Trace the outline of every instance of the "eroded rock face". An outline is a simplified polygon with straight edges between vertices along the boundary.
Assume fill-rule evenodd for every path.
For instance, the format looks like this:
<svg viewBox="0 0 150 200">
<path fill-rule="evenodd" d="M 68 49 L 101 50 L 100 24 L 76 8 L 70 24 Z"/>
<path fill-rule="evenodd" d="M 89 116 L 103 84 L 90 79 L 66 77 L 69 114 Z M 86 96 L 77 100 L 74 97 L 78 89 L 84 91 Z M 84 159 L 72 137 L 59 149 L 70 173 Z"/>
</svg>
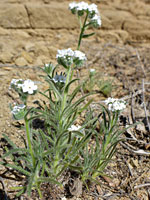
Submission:
<svg viewBox="0 0 150 200">
<path fill-rule="evenodd" d="M 29 65 L 39 65 L 44 64 L 47 60 L 52 61 L 54 60 L 58 48 L 63 48 L 76 47 L 79 31 L 79 29 L 76 17 L 68 10 L 68 5 L 71 0 L 23 0 L 4 0 L 0 2 L 0 48 L 1 54 L 0 59 L 0 63 L 8 63 L 17 64 L 22 63 Z M 84 41 L 90 44 L 90 41 L 102 43 L 102 42 L 125 43 L 128 41 L 145 41 L 150 42 L 150 4 L 143 0 L 142 2 L 139 0 L 132 1 L 128 0 L 120 0 L 98 1 L 91 0 L 91 3 L 95 3 L 98 5 L 102 20 L 102 27 L 96 31 L 97 34 L 90 39 Z"/>
<path fill-rule="evenodd" d="M 0 26 L 7 29 L 13 28 L 17 29 L 16 28 L 20 29 L 23 28 L 29 28 L 29 19 L 25 8 L 24 5 L 17 4 L 13 4 L 1 3 L 0 6 Z"/>
<path fill-rule="evenodd" d="M 26 8 L 29 15 L 31 28 L 39 29 L 37 28 L 44 29 L 46 28 L 51 29 L 61 29 L 65 28 L 66 29 L 70 29 L 77 28 L 78 26 L 78 24 L 76 18 L 72 15 L 68 9 L 68 3 L 53 3 L 53 2 L 50 4 L 43 4 L 41 7 L 41 4 L 26 4 Z"/>
</svg>

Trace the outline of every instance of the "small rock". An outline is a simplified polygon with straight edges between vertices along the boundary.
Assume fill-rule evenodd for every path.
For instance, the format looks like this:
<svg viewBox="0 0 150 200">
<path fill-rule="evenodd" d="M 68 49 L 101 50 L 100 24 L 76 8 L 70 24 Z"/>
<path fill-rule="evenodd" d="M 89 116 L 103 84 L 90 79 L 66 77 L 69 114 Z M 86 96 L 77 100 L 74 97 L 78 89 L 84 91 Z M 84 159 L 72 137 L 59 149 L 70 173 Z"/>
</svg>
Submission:
<svg viewBox="0 0 150 200">
<path fill-rule="evenodd" d="M 107 29 L 113 29 L 113 28 L 111 20 L 110 20 L 105 16 L 102 14 L 101 13 L 102 23 L 102 28 L 109 30 Z"/>
<path fill-rule="evenodd" d="M 18 36 L 18 37 L 26 39 L 27 38 L 31 37 L 28 33 L 28 32 L 21 30 L 17 29 L 17 31 L 16 29 L 14 33 Z"/>
<path fill-rule="evenodd" d="M 15 64 L 18 66 L 24 66 L 28 65 L 28 64 L 24 57 L 20 57 L 15 60 Z"/>
<path fill-rule="evenodd" d="M 4 52 L 0 54 L 0 62 L 5 63 L 11 63 L 12 61 L 13 55 L 9 52 Z"/>
<path fill-rule="evenodd" d="M 82 193 L 82 182 L 83 181 L 79 180 L 79 178 L 76 178 L 73 183 L 73 184 L 69 186 L 69 190 L 71 194 L 77 197 L 79 197 Z"/>
<path fill-rule="evenodd" d="M 3 34 L 5 36 L 10 34 L 9 30 L 5 29 L 1 27 L 0 28 L 0 33 L 1 37 Z"/>
<path fill-rule="evenodd" d="M 105 32 L 107 31 L 101 31 L 97 34 L 98 38 L 99 39 L 104 38 L 106 42 L 107 41 L 116 42 L 120 42 L 121 40 L 119 36 L 115 33 L 111 31 L 109 31 Z"/>
<path fill-rule="evenodd" d="M 43 66 L 44 65 L 44 62 L 41 60 L 41 58 L 38 57 L 37 59 L 35 60 L 34 65 L 36 65 L 36 66 Z M 46 62 L 45 63 L 46 63 Z"/>
<path fill-rule="evenodd" d="M 136 127 L 137 130 L 143 133 L 146 133 L 146 129 L 144 123 L 139 123 L 141 124 L 137 124 Z"/>
<path fill-rule="evenodd" d="M 32 62 L 33 64 L 33 60 L 32 57 L 26 52 L 24 51 L 21 53 L 23 58 L 25 58 L 26 61 L 31 64 Z"/>
<path fill-rule="evenodd" d="M 25 50 L 29 52 L 33 52 L 35 48 L 34 49 L 34 44 L 32 42 L 28 42 L 27 44 L 26 42 L 24 49 L 25 47 Z"/>
<path fill-rule="evenodd" d="M 121 30 L 115 30 L 115 33 L 119 36 L 122 41 L 122 42 L 126 42 L 129 37 L 129 33 L 127 31 Z"/>
</svg>

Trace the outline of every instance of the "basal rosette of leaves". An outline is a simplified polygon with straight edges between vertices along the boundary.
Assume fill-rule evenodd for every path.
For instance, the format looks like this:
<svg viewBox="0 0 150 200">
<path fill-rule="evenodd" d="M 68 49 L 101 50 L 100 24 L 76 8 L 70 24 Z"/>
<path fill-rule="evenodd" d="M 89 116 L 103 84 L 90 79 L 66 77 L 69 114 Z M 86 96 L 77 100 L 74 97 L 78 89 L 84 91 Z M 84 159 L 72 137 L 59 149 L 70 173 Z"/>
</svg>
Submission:
<svg viewBox="0 0 150 200">
<path fill-rule="evenodd" d="M 42 70 L 44 73 L 43 78 L 48 85 L 48 89 L 45 91 L 38 91 L 35 83 L 31 80 L 13 79 L 10 88 L 16 91 L 20 97 L 21 105 L 11 106 L 11 111 L 14 118 L 18 120 L 23 118 L 26 137 L 24 140 L 24 147 L 19 147 L 11 141 L 11 139 L 4 133 L 4 137 L 12 148 L 6 149 L 1 164 L 16 171 L 25 177 L 24 185 L 12 188 L 18 190 L 17 197 L 26 192 L 28 196 L 32 196 L 32 190 L 36 189 L 39 193 L 39 197 L 42 198 L 41 183 L 49 182 L 63 187 L 63 175 L 68 171 L 76 171 L 79 177 L 84 183 L 86 185 L 88 180 L 97 182 L 99 175 L 103 174 L 105 168 L 111 160 L 116 148 L 116 146 L 120 140 L 120 136 L 123 131 L 117 125 L 120 113 L 125 107 L 125 102 L 118 101 L 115 105 L 113 101 L 108 100 L 108 108 L 102 105 L 101 106 L 100 112 L 97 116 L 93 117 L 94 110 L 92 110 L 89 106 L 93 100 L 86 101 L 84 100 L 93 93 L 87 93 L 86 95 L 79 97 L 82 84 L 79 84 L 74 90 L 72 86 L 78 79 L 73 76 L 76 69 L 84 65 L 84 63 L 87 59 L 84 53 L 80 51 L 81 42 L 83 38 L 92 36 L 94 33 L 86 35 L 85 32 L 87 28 L 91 25 L 95 26 L 92 20 L 96 20 L 96 16 L 100 16 L 95 4 L 90 5 L 84 2 L 79 3 L 73 3 L 68 6 L 74 15 L 77 13 L 80 25 L 80 33 L 77 48 L 76 50 L 69 49 L 58 50 L 56 57 L 58 63 L 56 66 L 51 63 L 45 64 Z M 47 100 L 43 101 L 36 101 L 38 105 L 34 107 L 28 107 L 27 100 L 29 95 L 34 95 L 37 91 Z M 35 129 L 33 123 L 35 119 L 41 119 L 44 123 L 44 127 Z M 84 119 L 79 125 L 77 122 L 80 117 L 81 113 L 84 113 Z M 91 81 L 94 76 L 95 70 L 91 69 L 90 74 Z M 7 157 L 13 161 L 10 163 L 7 161 Z M 101 129 L 97 130 L 96 126 L 100 125 Z M 110 103 L 113 104 L 113 111 L 110 107 Z M 61 72 L 61 67 L 63 67 L 63 72 Z M 102 116 L 101 120 L 98 119 Z M 81 21 L 81 17 L 84 19 Z"/>
</svg>

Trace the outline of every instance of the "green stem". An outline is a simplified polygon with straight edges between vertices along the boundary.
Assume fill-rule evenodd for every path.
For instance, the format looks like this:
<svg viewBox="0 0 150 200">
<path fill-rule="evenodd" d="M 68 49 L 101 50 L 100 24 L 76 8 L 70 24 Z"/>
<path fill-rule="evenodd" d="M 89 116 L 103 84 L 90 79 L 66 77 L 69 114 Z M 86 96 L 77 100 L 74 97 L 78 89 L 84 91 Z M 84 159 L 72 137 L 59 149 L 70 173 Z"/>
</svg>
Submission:
<svg viewBox="0 0 150 200">
<path fill-rule="evenodd" d="M 57 152 L 55 156 L 54 165 L 54 172 L 56 176 L 57 174 L 57 168 L 59 160 L 59 153 Z"/>
<path fill-rule="evenodd" d="M 80 31 L 82 28 L 82 23 L 81 18 L 78 14 L 78 18 L 80 26 Z"/>
<path fill-rule="evenodd" d="M 103 155 L 107 149 L 107 147 L 110 143 L 112 135 L 112 131 L 111 130 L 113 126 L 116 126 L 118 120 L 119 112 L 117 111 L 113 113 L 113 116 L 111 120 L 111 124 L 109 128 L 108 133 L 105 144 L 104 143 L 103 151 Z"/>
<path fill-rule="evenodd" d="M 73 77 L 75 66 L 75 64 L 73 64 L 71 73 L 70 80 L 71 81 Z"/>
<path fill-rule="evenodd" d="M 67 95 L 68 95 L 68 91 L 64 91 L 64 94 L 62 104 L 61 111 L 63 112 L 64 109 L 66 105 Z M 70 80 L 71 66 L 69 66 L 69 68 L 67 72 L 66 82 L 65 85 L 65 90 L 66 88 L 66 87 L 68 84 Z"/>
<path fill-rule="evenodd" d="M 82 28 L 81 26 L 81 21 L 80 24 L 81 29 L 80 27 L 81 31 L 79 38 L 77 49 L 78 51 L 80 49 L 81 41 L 85 30 L 86 22 L 88 17 L 88 13 L 87 12 Z"/>
<path fill-rule="evenodd" d="M 35 159 L 32 147 L 30 133 L 29 121 L 26 119 L 25 118 L 25 122 L 26 134 L 27 138 L 28 146 L 30 153 L 30 154 L 32 158 L 33 167 L 35 167 L 35 163 L 36 165 L 35 160 Z"/>
<path fill-rule="evenodd" d="M 36 183 L 38 184 L 36 184 L 38 193 L 41 200 L 43 198 L 40 188 L 40 184 Z"/>
</svg>

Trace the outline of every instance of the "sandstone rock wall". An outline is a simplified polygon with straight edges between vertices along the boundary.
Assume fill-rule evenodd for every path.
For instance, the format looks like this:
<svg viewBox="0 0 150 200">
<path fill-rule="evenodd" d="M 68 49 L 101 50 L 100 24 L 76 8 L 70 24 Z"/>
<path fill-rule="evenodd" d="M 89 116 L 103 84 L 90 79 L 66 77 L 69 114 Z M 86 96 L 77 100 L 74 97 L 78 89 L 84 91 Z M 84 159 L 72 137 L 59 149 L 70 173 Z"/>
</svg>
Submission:
<svg viewBox="0 0 150 200">
<path fill-rule="evenodd" d="M 13 63 L 17 65 L 41 65 L 54 59 L 58 48 L 74 47 L 77 41 L 78 33 L 78 24 L 76 18 L 68 9 L 68 3 L 73 1 L 67 0 L 0 0 L 0 63 Z M 105 0 L 92 0 L 88 3 L 95 3 L 98 5 L 102 19 L 102 26 L 97 32 L 96 36 L 91 39 L 86 41 L 90 43 L 91 41 L 96 43 L 109 42 L 120 42 L 125 43 L 133 41 L 140 42 L 150 42 L 150 2 L 145 0 Z"/>
</svg>

